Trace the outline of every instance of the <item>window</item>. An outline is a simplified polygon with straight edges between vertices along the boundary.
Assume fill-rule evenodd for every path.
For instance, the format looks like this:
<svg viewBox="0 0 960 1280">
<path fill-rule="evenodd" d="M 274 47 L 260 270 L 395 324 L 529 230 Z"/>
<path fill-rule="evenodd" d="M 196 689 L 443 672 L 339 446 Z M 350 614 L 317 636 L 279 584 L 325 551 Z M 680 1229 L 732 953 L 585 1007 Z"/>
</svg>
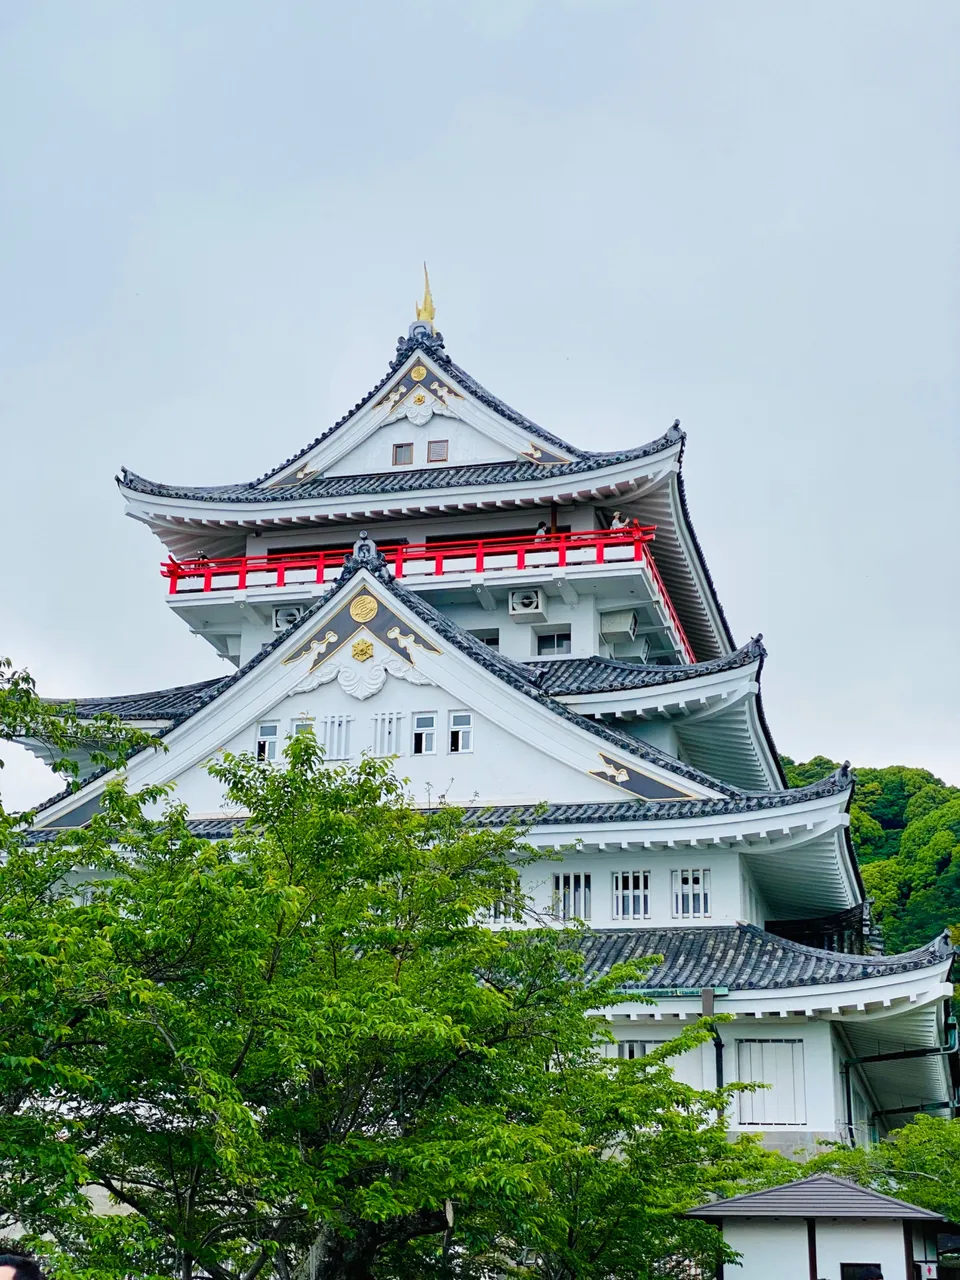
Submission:
<svg viewBox="0 0 960 1280">
<path fill-rule="evenodd" d="M 472 751 L 472 713 L 461 711 L 450 712 L 449 753 L 468 753 Z"/>
<path fill-rule="evenodd" d="M 702 918 L 710 915 L 710 869 L 680 869 L 671 872 L 673 903 L 673 917 L 683 919 Z"/>
<path fill-rule="evenodd" d="M 619 1059 L 632 1060 L 645 1056 L 648 1049 L 647 1043 L 639 1040 L 624 1040 L 617 1043 L 617 1056 Z"/>
<path fill-rule="evenodd" d="M 878 1280 L 883 1274 L 880 1263 L 840 1263 L 840 1280 Z"/>
<path fill-rule="evenodd" d="M 428 463 L 446 462 L 448 459 L 448 440 L 434 440 L 428 442 L 427 449 L 427 459 Z"/>
<path fill-rule="evenodd" d="M 470 633 L 483 644 L 496 651 L 499 651 L 499 629 L 490 628 L 475 630 Z"/>
<path fill-rule="evenodd" d="M 373 715 L 373 754 L 380 757 L 398 755 L 402 752 L 401 737 L 401 728 L 402 714 L 397 712 L 384 712 Z"/>
<path fill-rule="evenodd" d="M 743 1083 L 762 1083 L 771 1087 L 738 1095 L 739 1119 L 742 1125 L 768 1126 L 806 1123 L 803 1040 L 771 1039 L 737 1040 L 737 1078 Z"/>
<path fill-rule="evenodd" d="M 312 718 L 302 718 L 292 722 L 292 733 L 294 737 L 307 732 L 315 733 L 315 724 Z"/>
<path fill-rule="evenodd" d="M 563 921 L 576 919 L 589 920 L 591 915 L 591 873 L 562 872 L 553 874 L 553 914 Z"/>
<path fill-rule="evenodd" d="M 624 871 L 613 873 L 613 909 L 612 914 L 614 919 L 631 919 L 648 918 L 650 914 L 650 871 Z"/>
<path fill-rule="evenodd" d="M 413 463 L 413 443 L 399 443 L 393 445 L 393 466 L 410 465 Z"/>
<path fill-rule="evenodd" d="M 325 748 L 325 759 L 330 760 L 349 759 L 350 751 L 350 725 L 353 717 L 337 714 L 321 718 L 318 722 L 317 732 L 318 740 Z"/>
<path fill-rule="evenodd" d="M 538 656 L 553 656 L 571 653 L 571 630 L 567 628 L 548 633 L 540 633 L 537 637 L 537 650 Z"/>
<path fill-rule="evenodd" d="M 271 761 L 276 760 L 279 732 L 279 726 L 275 723 L 261 723 L 257 728 L 256 759 Z"/>
<path fill-rule="evenodd" d="M 415 713 L 413 719 L 413 755 L 436 754 L 436 727 L 437 717 L 436 713 Z"/>
</svg>

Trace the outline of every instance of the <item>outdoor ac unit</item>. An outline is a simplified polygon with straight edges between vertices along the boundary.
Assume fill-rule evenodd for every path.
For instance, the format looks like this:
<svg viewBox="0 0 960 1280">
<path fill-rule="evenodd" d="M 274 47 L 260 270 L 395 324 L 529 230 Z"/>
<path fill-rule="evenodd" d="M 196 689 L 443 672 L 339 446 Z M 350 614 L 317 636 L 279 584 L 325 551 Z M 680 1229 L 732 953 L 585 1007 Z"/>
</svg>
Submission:
<svg viewBox="0 0 960 1280">
<path fill-rule="evenodd" d="M 539 588 L 521 588 L 515 590 L 511 590 L 509 594 L 508 611 L 511 618 L 533 622 L 546 622 L 546 601 L 544 591 Z"/>
<path fill-rule="evenodd" d="M 282 606 L 273 608 L 273 632 L 282 632 L 291 626 L 299 622 L 306 610 L 306 606 L 293 605 L 295 606 Z"/>
<path fill-rule="evenodd" d="M 602 614 L 600 618 L 600 632 L 603 639 L 610 644 L 621 644 L 633 642 L 636 638 L 638 623 L 637 611 L 628 609 Z"/>
</svg>

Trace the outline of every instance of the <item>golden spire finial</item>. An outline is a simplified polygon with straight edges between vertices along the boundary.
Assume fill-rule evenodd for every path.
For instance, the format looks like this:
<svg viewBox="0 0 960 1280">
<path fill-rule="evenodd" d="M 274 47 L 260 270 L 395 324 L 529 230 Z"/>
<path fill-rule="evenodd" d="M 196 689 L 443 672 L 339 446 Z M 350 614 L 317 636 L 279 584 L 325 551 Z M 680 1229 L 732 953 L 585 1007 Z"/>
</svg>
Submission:
<svg viewBox="0 0 960 1280">
<path fill-rule="evenodd" d="M 432 333 L 434 329 L 435 309 L 430 288 L 429 278 L 426 264 L 424 261 L 424 278 L 425 284 L 423 302 L 415 304 L 417 321 L 429 324 Z"/>
</svg>

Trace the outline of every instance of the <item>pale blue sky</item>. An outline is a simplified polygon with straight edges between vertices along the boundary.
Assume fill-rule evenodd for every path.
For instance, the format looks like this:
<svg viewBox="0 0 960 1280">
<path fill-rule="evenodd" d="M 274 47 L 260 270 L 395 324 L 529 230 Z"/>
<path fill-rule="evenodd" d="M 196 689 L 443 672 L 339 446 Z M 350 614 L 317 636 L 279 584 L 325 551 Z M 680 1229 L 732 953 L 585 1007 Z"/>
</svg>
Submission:
<svg viewBox="0 0 960 1280">
<path fill-rule="evenodd" d="M 763 630 L 770 652 L 764 686 L 767 714 L 781 750 L 803 758 L 820 751 L 866 764 L 919 763 L 960 784 L 957 540 L 958 276 L 957 179 L 959 7 L 952 1 L 816 0 L 812 3 L 638 0 L 297 3 L 1 0 L 0 7 L 0 427 L 5 467 L 0 651 L 33 668 L 45 693 L 82 695 L 162 687 L 223 672 L 222 662 L 165 609 L 158 541 L 124 516 L 113 478 L 122 463 L 151 478 L 202 483 L 252 479 L 315 437 L 379 379 L 411 314 L 426 256 L 448 351 L 487 386 L 546 427 L 590 448 L 643 443 L 679 417 L 690 434 L 685 467 L 694 521 L 738 640 Z M 8 802 L 26 804 L 57 788 L 40 766 L 12 751 L 3 784 Z"/>
</svg>

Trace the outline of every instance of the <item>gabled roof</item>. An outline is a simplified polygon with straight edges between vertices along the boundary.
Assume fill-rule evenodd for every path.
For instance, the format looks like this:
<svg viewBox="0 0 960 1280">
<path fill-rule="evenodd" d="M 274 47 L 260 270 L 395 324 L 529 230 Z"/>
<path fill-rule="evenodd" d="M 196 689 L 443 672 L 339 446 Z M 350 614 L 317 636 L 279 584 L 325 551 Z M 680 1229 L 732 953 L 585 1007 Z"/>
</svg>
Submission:
<svg viewBox="0 0 960 1280">
<path fill-rule="evenodd" d="M 670 773 L 731 798 L 745 798 L 743 790 L 713 778 L 653 745 L 582 716 L 539 690 L 534 672 L 527 666 L 497 653 L 393 578 L 375 544 L 368 540 L 364 545 L 370 550 L 364 558 L 349 557 L 337 581 L 290 627 L 265 646 L 239 670 L 219 681 L 204 682 L 205 687 L 183 700 L 180 711 L 156 736 L 163 738 L 243 679 L 295 633 L 307 627 L 311 622 L 360 570 L 368 571 L 383 588 L 442 637 L 482 667 L 515 690 L 534 700 L 562 719 L 612 746 L 619 752 L 634 756 Z M 110 770 L 102 769 L 88 778 L 80 789 L 66 788 L 37 807 L 41 811 L 73 794 L 79 798 L 90 784 Z"/>
<path fill-rule="evenodd" d="M 577 457 L 588 457 L 588 454 L 547 431 L 499 399 L 453 362 L 446 352 L 442 334 L 438 332 L 431 333 L 416 325 L 417 332 L 398 338 L 396 353 L 390 364 L 389 371 L 368 393 L 326 431 L 284 462 L 269 471 L 252 483 L 262 484 L 304 457 L 320 444 L 330 438 L 383 390 L 409 358 L 419 351 L 441 366 L 463 389 L 500 416 L 554 446 Z"/>
<path fill-rule="evenodd" d="M 944 1221 L 943 1216 L 899 1199 L 862 1187 L 851 1181 L 828 1174 L 820 1174 L 770 1189 L 724 1199 L 687 1212 L 687 1216 L 709 1219 L 739 1218 L 756 1216 L 812 1218 L 858 1218 Z"/>
<path fill-rule="evenodd" d="M 922 948 L 895 956 L 865 956 L 817 949 L 778 937 L 750 924 L 729 926 L 590 931 L 585 940 L 587 971 L 601 976 L 617 963 L 658 954 L 664 958 L 643 980 L 643 989 L 727 987 L 731 992 L 853 982 L 911 972 L 942 964 L 955 952 L 946 932 Z"/>
<path fill-rule="evenodd" d="M 310 476 L 283 486 L 261 488 L 264 478 L 244 483 L 208 486 L 177 486 L 149 480 L 123 467 L 118 482 L 131 492 L 197 502 L 255 504 L 297 503 L 314 498 L 336 498 L 526 482 L 591 473 L 605 467 L 654 456 L 676 444 L 683 437 L 678 426 L 672 426 L 659 438 L 630 450 L 588 453 L 579 450 L 577 460 L 565 463 L 545 464 L 519 458 L 513 461 L 487 462 L 458 466 L 354 475 Z"/>
</svg>

